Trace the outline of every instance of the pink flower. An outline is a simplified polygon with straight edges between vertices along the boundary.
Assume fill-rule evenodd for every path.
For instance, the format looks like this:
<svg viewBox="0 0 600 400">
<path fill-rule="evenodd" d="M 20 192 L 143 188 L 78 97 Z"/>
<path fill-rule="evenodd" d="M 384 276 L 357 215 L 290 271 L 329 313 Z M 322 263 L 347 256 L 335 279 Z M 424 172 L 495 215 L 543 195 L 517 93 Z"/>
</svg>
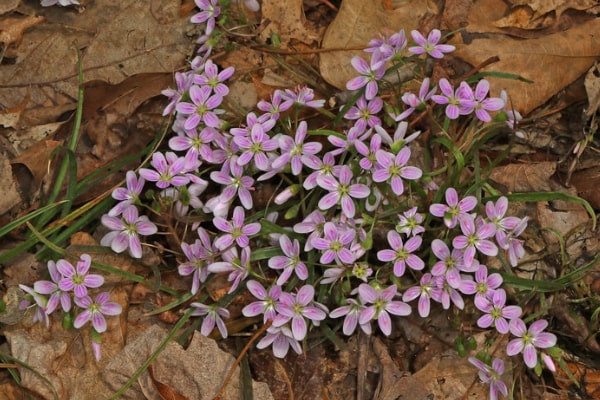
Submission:
<svg viewBox="0 0 600 400">
<path fill-rule="evenodd" d="M 352 147 L 356 147 L 356 143 L 360 142 L 364 142 L 370 135 L 372 131 L 370 129 L 366 131 L 356 126 L 351 127 L 348 131 L 338 135 L 331 134 L 327 136 L 327 140 L 336 147 L 336 148 L 327 153 L 336 156 L 345 152 L 346 151 L 352 151 Z"/>
<path fill-rule="evenodd" d="M 278 148 L 278 144 L 276 140 L 267 135 L 262 124 L 256 123 L 252 128 L 249 136 L 234 136 L 233 140 L 239 147 L 242 152 L 237 160 L 238 165 L 244 166 L 253 160 L 255 167 L 262 171 L 268 171 L 271 167 L 267 153 L 273 151 Z"/>
<path fill-rule="evenodd" d="M 71 297 L 69 292 L 60 289 L 59 284 L 63 277 L 60 273 L 54 261 L 48 261 L 48 270 L 50 275 L 51 281 L 45 280 L 36 281 L 33 288 L 36 293 L 50 295 L 47 303 L 45 312 L 50 315 L 60 303 L 64 312 L 69 312 L 71 308 Z M 89 277 L 88 279 L 88 284 L 92 281 Z"/>
<path fill-rule="evenodd" d="M 509 261 L 512 267 L 517 266 L 519 257 L 520 259 L 525 255 L 525 251 L 523 247 L 523 240 L 518 238 L 523 232 L 527 226 L 528 221 L 528 217 L 523 217 L 525 218 L 519 220 L 519 221 L 512 230 L 508 232 L 504 232 L 500 235 L 496 235 L 497 241 L 500 247 L 504 249 L 508 249 Z"/>
<path fill-rule="evenodd" d="M 509 327 L 507 320 L 511 320 L 517 318 L 521 315 L 522 311 L 521 307 L 515 306 L 506 306 L 506 292 L 502 289 L 498 288 L 491 295 L 491 297 L 477 297 L 475 300 L 475 304 L 478 309 L 486 314 L 478 319 L 477 325 L 482 328 L 487 328 L 493 325 L 499 333 L 504 334 L 508 333 Z"/>
<path fill-rule="evenodd" d="M 141 177 L 148 181 L 155 182 L 157 187 L 161 189 L 164 189 L 172 185 L 176 187 L 187 185 L 190 181 L 190 177 L 188 167 L 190 167 L 189 160 L 183 157 L 178 157 L 174 152 L 168 152 L 164 155 L 159 152 L 155 152 L 152 156 L 151 164 L 154 169 L 146 168 L 142 168 L 138 171 Z"/>
<path fill-rule="evenodd" d="M 165 89 L 160 93 L 169 98 L 170 102 L 165 108 L 163 112 L 163 117 L 171 113 L 175 110 L 176 106 L 183 97 L 189 90 L 189 89 L 193 83 L 194 74 L 193 71 L 189 71 L 185 72 L 175 72 L 175 78 L 177 89 Z"/>
<path fill-rule="evenodd" d="M 91 265 L 91 257 L 87 254 L 82 254 L 75 268 L 67 261 L 63 259 L 57 261 L 56 266 L 57 269 L 63 277 L 58 281 L 58 288 L 63 291 L 67 292 L 73 290 L 76 297 L 82 297 L 87 295 L 87 288 L 99 288 L 104 282 L 104 278 L 100 275 L 88 273 Z"/>
<path fill-rule="evenodd" d="M 306 280 L 308 277 L 308 270 L 305 264 L 300 259 L 299 252 L 300 254 L 300 245 L 298 240 L 296 239 L 292 242 L 287 235 L 281 235 L 279 239 L 280 248 L 281 248 L 285 255 L 283 256 L 275 256 L 269 259 L 268 264 L 270 268 L 278 270 L 283 270 L 277 281 L 277 285 L 283 285 L 289 278 L 294 271 L 300 280 Z"/>
<path fill-rule="evenodd" d="M 272 326 L 268 328 L 266 336 L 259 341 L 256 347 L 259 349 L 263 349 L 271 345 L 275 357 L 280 358 L 284 358 L 287 354 L 290 347 L 298 354 L 302 354 L 302 349 L 297 339 L 295 339 L 291 330 L 286 324 L 278 327 Z"/>
<path fill-rule="evenodd" d="M 398 222 L 396 225 L 396 230 L 400 233 L 402 233 L 408 236 L 415 236 L 420 234 L 424 232 L 425 228 L 421 225 L 423 221 L 423 215 L 417 212 L 417 207 L 414 207 L 404 212 L 402 215 L 398 215 Z"/>
<path fill-rule="evenodd" d="M 205 127 L 202 130 L 197 128 L 184 130 L 182 135 L 178 131 L 178 135 L 173 137 L 169 141 L 169 146 L 172 150 L 179 151 L 187 150 L 186 158 L 194 159 L 198 159 L 205 162 L 214 162 L 217 152 L 212 152 L 211 143 L 219 133 L 215 128 Z"/>
<path fill-rule="evenodd" d="M 198 230 L 199 238 L 192 245 L 182 242 L 181 247 L 187 259 L 177 267 L 180 275 L 185 276 L 193 275 L 191 293 L 195 294 L 198 292 L 201 282 L 205 282 L 208 276 L 208 266 L 214 259 L 214 254 L 219 251 L 212 244 L 208 232 L 201 226 Z"/>
<path fill-rule="evenodd" d="M 267 113 L 274 120 L 279 119 L 280 113 L 290 108 L 293 104 L 293 102 L 283 102 L 283 97 L 284 93 L 282 90 L 276 89 L 271 96 L 271 101 L 269 102 L 262 100 L 258 102 L 257 107 L 260 110 Z"/>
<path fill-rule="evenodd" d="M 461 93 L 465 92 L 460 90 L 460 87 L 455 90 L 446 78 L 442 78 L 439 82 L 439 86 L 442 93 L 441 95 L 434 95 L 431 97 L 434 102 L 441 105 L 446 105 L 445 114 L 450 119 L 456 119 L 461 115 L 469 115 L 477 104 L 477 102 L 471 99 L 465 97 L 461 97 Z M 468 86 L 465 82 L 461 83 Z"/>
<path fill-rule="evenodd" d="M 419 286 L 415 286 L 408 288 L 402 296 L 402 300 L 405 302 L 409 302 L 419 297 L 418 308 L 419 315 L 424 318 L 428 316 L 430 312 L 430 298 L 435 297 L 441 297 L 440 289 L 434 286 L 433 278 L 430 273 L 426 273 L 421 277 Z"/>
<path fill-rule="evenodd" d="M 245 209 L 252 209 L 253 201 L 250 191 L 255 189 L 253 188 L 254 180 L 252 177 L 244 175 L 245 172 L 243 167 L 237 163 L 237 157 L 232 157 L 230 163 L 226 165 L 219 171 L 213 171 L 210 175 L 211 180 L 225 186 L 220 196 L 219 202 L 228 202 L 237 196 Z"/>
<path fill-rule="evenodd" d="M 201 11 L 191 17 L 190 22 L 198 24 L 206 22 L 206 28 L 205 32 L 207 36 L 213 31 L 216 23 L 216 19 L 220 14 L 221 9 L 218 5 L 218 0 L 195 0 L 196 5 Z"/>
<path fill-rule="evenodd" d="M 377 38 L 370 40 L 368 48 L 363 51 L 373 54 L 373 58 L 387 61 L 396 59 L 402 57 L 402 52 L 407 44 L 407 39 L 404 31 L 402 28 L 400 31 L 390 35 L 389 33 L 381 34 L 383 33 L 378 33 Z"/>
<path fill-rule="evenodd" d="M 317 185 L 317 180 L 319 176 L 328 175 L 333 175 L 337 173 L 342 166 L 337 165 L 335 159 L 334 154 L 330 152 L 324 154 L 322 161 L 319 157 L 309 158 L 303 159 L 304 164 L 315 171 L 306 177 L 303 183 L 303 187 L 307 190 L 314 189 Z"/>
<path fill-rule="evenodd" d="M 301 171 L 306 159 L 311 159 L 313 163 L 318 162 L 318 158 L 315 156 L 322 148 L 322 144 L 317 142 L 304 143 L 307 132 L 307 125 L 305 121 L 301 121 L 295 133 L 295 138 L 293 139 L 285 134 L 279 140 L 279 146 L 281 150 L 281 155 L 272 162 L 272 168 L 277 169 L 283 168 L 286 164 L 290 163 L 292 174 L 295 175 L 299 175 Z"/>
<path fill-rule="evenodd" d="M 495 358 L 490 366 L 486 364 L 482 361 L 474 357 L 469 357 L 468 361 L 479 369 L 479 377 L 482 382 L 490 384 L 490 400 L 497 400 L 499 393 L 506 397 L 508 396 L 508 391 L 505 383 L 501 380 L 501 376 L 504 372 L 504 364 L 502 360 L 498 358 Z"/>
<path fill-rule="evenodd" d="M 112 217 L 107 215 L 102 216 L 102 224 L 112 230 L 102 238 L 101 245 L 106 246 L 110 246 L 113 251 L 120 253 L 129 247 L 129 252 L 133 258 L 142 258 L 142 250 L 141 243 L 139 235 L 151 235 L 157 232 L 157 227 L 145 216 L 139 216 L 136 206 L 129 206 L 124 209 L 121 218 Z"/>
<path fill-rule="evenodd" d="M 377 164 L 376 155 L 377 151 L 381 150 L 382 139 L 380 135 L 374 134 L 371 138 L 370 143 L 368 147 L 362 140 L 355 141 L 354 145 L 356 149 L 356 151 L 364 157 L 360 159 L 359 164 L 364 170 L 368 170 L 372 171 L 382 167 Z"/>
<path fill-rule="evenodd" d="M 227 281 L 232 283 L 228 293 L 229 294 L 235 291 L 241 282 L 245 280 L 248 276 L 250 271 L 251 247 L 243 247 L 239 256 L 237 247 L 231 247 L 222 254 L 223 261 L 215 262 L 208 266 L 208 272 L 213 273 L 229 272 L 227 279 Z"/>
<path fill-rule="evenodd" d="M 112 316 L 119 315 L 122 311 L 122 307 L 119 303 L 109 302 L 110 296 L 108 292 L 103 292 L 98 294 L 93 301 L 89 296 L 77 297 L 74 300 L 77 306 L 84 310 L 74 319 L 73 325 L 77 330 L 91 320 L 94 329 L 99 333 L 105 332 L 107 328 L 105 315 Z"/>
<path fill-rule="evenodd" d="M 357 326 L 361 312 L 365 309 L 365 306 L 354 299 L 345 299 L 348 305 L 339 307 L 331 311 L 329 315 L 332 318 L 339 318 L 344 316 L 343 328 L 342 330 L 345 335 L 349 336 L 353 334 Z M 369 336 L 372 332 L 370 323 L 360 325 L 361 329 Z"/>
<path fill-rule="evenodd" d="M 35 312 L 33 316 L 33 323 L 38 322 L 45 321 L 46 327 L 50 327 L 49 315 L 47 312 L 47 298 L 38 293 L 32 288 L 22 284 L 19 284 L 19 288 L 22 289 L 26 294 L 25 299 L 20 302 L 19 307 L 20 310 L 25 310 L 31 307 L 33 302 L 35 305 Z"/>
<path fill-rule="evenodd" d="M 245 306 L 242 310 L 242 314 L 247 317 L 252 317 L 260 314 L 264 314 L 263 322 L 267 322 L 269 320 L 274 320 L 277 314 L 275 307 L 282 292 L 281 286 L 276 285 L 271 287 L 268 292 L 261 284 L 253 280 L 249 280 L 246 284 L 247 288 L 258 301 L 253 302 Z"/>
<path fill-rule="evenodd" d="M 537 365 L 538 361 L 536 348 L 540 348 L 544 349 L 552 347 L 556 344 L 557 338 L 553 333 L 542 332 L 548 326 L 548 322 L 544 320 L 538 320 L 534 322 L 527 328 L 525 324 L 522 320 L 517 318 L 510 321 L 509 328 L 511 333 L 519 338 L 511 340 L 508 344 L 506 351 L 509 356 L 513 356 L 522 352 L 524 361 L 529 368 L 533 368 Z"/>
<path fill-rule="evenodd" d="M 506 236 L 507 232 L 515 228 L 521 221 L 518 217 L 505 217 L 508 207 L 508 199 L 502 195 L 495 204 L 491 201 L 487 201 L 485 208 L 487 217 L 496 227 L 496 241 L 500 246 L 500 244 Z"/>
<path fill-rule="evenodd" d="M 205 317 L 202 323 L 200 332 L 204 336 L 209 336 L 216 326 L 223 338 L 227 338 L 228 335 L 227 328 L 222 318 L 229 318 L 230 315 L 228 310 L 220 307 L 216 304 L 207 305 L 195 302 L 190 304 L 194 309 L 191 315 L 194 316 L 205 316 Z"/>
<path fill-rule="evenodd" d="M 378 250 L 377 257 L 380 261 L 388 262 L 393 261 L 394 265 L 393 272 L 396 277 L 400 277 L 404 275 L 407 265 L 414 270 L 422 270 L 425 265 L 423 260 L 413 253 L 418 250 L 422 242 L 422 238 L 419 236 L 410 237 L 405 244 L 404 244 L 400 235 L 394 229 L 387 232 L 387 238 L 391 249 Z"/>
<path fill-rule="evenodd" d="M 377 81 L 381 79 L 385 72 L 385 61 L 377 59 L 373 57 L 370 64 L 361 57 L 359 56 L 354 56 L 351 60 L 351 64 L 360 75 L 360 76 L 353 78 L 347 82 L 346 88 L 349 90 L 357 90 L 365 86 L 365 99 L 370 100 L 376 97 L 378 90 L 378 85 Z"/>
<path fill-rule="evenodd" d="M 342 213 L 349 218 L 353 218 L 356 211 L 356 207 L 353 199 L 357 199 L 366 198 L 371 191 L 367 185 L 356 183 L 351 185 L 352 177 L 352 171 L 348 166 L 344 165 L 338 171 L 337 179 L 333 176 L 318 176 L 317 181 L 318 185 L 331 192 L 321 198 L 318 204 L 319 208 L 323 210 L 329 209 L 335 205 L 341 204 Z"/>
<path fill-rule="evenodd" d="M 501 98 L 487 98 L 490 86 L 488 81 L 482 78 L 478 83 L 474 92 L 467 84 L 461 85 L 460 89 L 462 98 L 474 100 L 476 104 L 474 107 L 476 117 L 483 122 L 490 122 L 492 119 L 488 111 L 496 111 L 501 110 L 504 106 L 504 100 Z"/>
<path fill-rule="evenodd" d="M 375 97 L 368 102 L 362 95 L 353 107 L 350 108 L 344 116 L 344 118 L 351 120 L 356 120 L 355 125 L 361 132 L 365 131 L 368 127 L 373 128 L 381 124 L 381 119 L 376 115 L 383 109 L 383 100 L 379 97 Z"/>
<path fill-rule="evenodd" d="M 477 221 L 477 227 L 474 217 L 466 217 L 459 220 L 463 235 L 455 236 L 451 244 L 456 248 L 464 251 L 463 258 L 466 269 L 472 265 L 477 251 L 489 256 L 496 256 L 498 253 L 498 248 L 493 242 L 487 239 L 491 237 L 495 234 L 496 229 L 494 223 L 486 223 L 482 221 Z"/>
<path fill-rule="evenodd" d="M 475 294 L 475 301 L 478 297 L 489 298 L 495 289 L 496 290 L 503 282 L 502 276 L 498 273 L 493 273 L 488 275 L 488 271 L 486 265 L 480 265 L 474 276 L 476 281 L 463 281 L 460 289 L 463 293 L 468 295 Z"/>
<path fill-rule="evenodd" d="M 418 96 L 410 92 L 404 93 L 401 98 L 404 103 L 409 106 L 406 110 L 399 115 L 390 115 L 394 120 L 399 121 L 403 120 L 412 114 L 415 110 L 420 109 L 418 110 L 424 109 L 427 103 L 435 93 L 437 90 L 436 86 L 430 89 L 430 82 L 429 78 L 424 78 L 420 88 Z"/>
<path fill-rule="evenodd" d="M 458 194 L 454 188 L 450 187 L 445 191 L 445 197 L 447 205 L 439 203 L 432 204 L 430 207 L 430 213 L 435 216 L 443 218 L 445 225 L 449 228 L 454 228 L 459 220 L 468 215 L 469 212 L 474 209 L 477 204 L 477 199 L 473 196 L 468 196 L 463 199 L 459 200 Z"/>
<path fill-rule="evenodd" d="M 187 117 L 184 123 L 184 129 L 195 129 L 201 122 L 207 126 L 215 128 L 219 127 L 221 122 L 217 115 L 218 112 L 213 111 L 221 104 L 223 99 L 221 95 L 217 94 L 211 95 L 212 91 L 211 87 L 207 86 L 202 86 L 192 85 L 189 90 L 189 94 L 191 102 L 179 102 L 176 107 L 177 112 Z"/>
<path fill-rule="evenodd" d="M 418 179 L 422 176 L 422 172 L 418 167 L 410 166 L 405 166 L 410 158 L 411 152 L 408 147 L 404 147 L 395 155 L 383 150 L 377 151 L 376 156 L 377 161 L 381 167 L 373 173 L 373 181 L 380 182 L 389 181 L 393 192 L 399 196 L 404 192 L 404 188 L 403 179 L 414 180 Z"/>
<path fill-rule="evenodd" d="M 439 59 L 444 57 L 443 53 L 448 53 L 455 50 L 455 46 L 443 44 L 437 44 L 441 38 L 441 31 L 437 29 L 433 29 L 426 38 L 419 32 L 415 30 L 411 30 L 411 35 L 417 46 L 409 47 L 409 52 L 416 54 L 421 54 L 428 53 L 431 57 Z"/>
<path fill-rule="evenodd" d="M 113 198 L 120 201 L 107 214 L 111 216 L 119 216 L 127 206 L 132 205 L 138 200 L 145 183 L 144 177 L 137 178 L 135 172 L 131 171 L 127 171 L 126 176 L 126 188 L 120 187 L 113 190 L 112 195 Z"/>
<path fill-rule="evenodd" d="M 502 90 L 499 97 L 503 100 L 505 105 L 503 110 L 506 115 L 506 125 L 512 130 L 514 130 L 522 119 L 522 117 L 520 113 L 512 108 L 512 104 L 510 107 L 509 104 L 508 97 L 506 91 Z M 524 133 L 520 131 L 515 131 L 515 135 L 520 138 L 524 138 Z"/>
<path fill-rule="evenodd" d="M 358 288 L 358 290 L 361 302 L 367 306 L 361 313 L 359 317 L 359 324 L 363 325 L 368 323 L 372 320 L 377 320 L 379 326 L 382 332 L 387 336 L 391 335 L 392 324 L 389 314 L 401 316 L 406 316 L 411 313 L 411 309 L 409 305 L 401 301 L 397 301 L 393 300 L 397 293 L 397 285 L 392 285 L 384 289 L 371 287 L 369 284 L 362 283 Z"/>
<path fill-rule="evenodd" d="M 300 341 L 306 337 L 308 329 L 307 319 L 318 325 L 319 322 L 325 319 L 327 315 L 325 311 L 326 309 L 323 305 L 313 302 L 315 291 L 313 286 L 309 285 L 305 285 L 300 288 L 296 295 L 285 292 L 281 293 L 276 309 L 279 314 L 274 321 L 273 326 L 278 327 L 284 325 L 290 320 L 294 340 Z"/>
<path fill-rule="evenodd" d="M 462 251 L 453 248 L 451 253 L 446 243 L 439 239 L 434 239 L 431 244 L 431 248 L 434 254 L 439 260 L 433 266 L 430 273 L 434 276 L 444 276 L 450 286 L 456 289 L 460 287 L 462 279 L 459 272 L 465 270 L 463 260 L 463 256 Z"/>
<path fill-rule="evenodd" d="M 295 224 L 293 228 L 294 232 L 304 234 L 311 233 L 306 239 L 304 250 L 309 252 L 313 247 L 312 241 L 316 238 L 320 237 L 323 231 L 323 228 L 326 221 L 325 218 L 320 210 L 315 210 L 305 217 L 303 221 Z"/>
<path fill-rule="evenodd" d="M 458 309 L 462 310 L 464 307 L 464 301 L 458 290 L 452 287 L 447 280 L 447 276 L 434 276 L 433 279 L 434 287 L 439 289 L 431 292 L 431 296 L 433 300 L 440 303 L 445 310 L 450 308 L 451 303 L 455 305 Z M 461 281 L 459 289 L 463 290 L 462 289 L 463 284 L 468 281 Z"/>
<path fill-rule="evenodd" d="M 236 206 L 233 212 L 232 220 L 228 221 L 220 217 L 213 217 L 213 223 L 220 231 L 225 233 L 225 235 L 219 236 L 214 243 L 215 247 L 221 250 L 227 249 L 235 242 L 239 247 L 244 248 L 250 245 L 248 236 L 256 235 L 260 230 L 261 226 L 258 222 L 254 223 L 244 224 L 245 214 L 244 209 L 240 206 Z"/>
<path fill-rule="evenodd" d="M 215 93 L 223 97 L 228 95 L 230 89 L 223 83 L 232 76 L 235 70 L 234 67 L 229 67 L 219 72 L 217 67 L 212 60 L 208 59 L 204 65 L 204 73 L 194 75 L 194 83 L 196 84 L 209 86 Z"/>
<path fill-rule="evenodd" d="M 351 229 L 345 230 L 339 230 L 333 222 L 326 222 L 323 227 L 324 233 L 324 238 L 317 237 L 312 240 L 312 245 L 316 249 L 324 251 L 320 259 L 320 263 L 324 264 L 328 264 L 335 260 L 345 264 L 352 264 L 355 260 L 355 256 L 349 248 L 349 246 L 355 238 L 355 231 Z"/>
<path fill-rule="evenodd" d="M 295 91 L 288 89 L 281 93 L 281 96 L 284 101 L 281 106 L 282 109 L 288 109 L 294 104 L 307 107 L 314 108 L 320 108 L 324 106 L 326 100 L 314 100 L 314 91 L 310 88 L 305 85 L 303 86 L 298 85 L 295 89 Z"/>
<path fill-rule="evenodd" d="M 407 138 L 406 136 L 408 125 L 407 121 L 401 121 L 397 126 L 393 136 L 393 138 L 389 135 L 387 131 L 380 126 L 375 126 L 376 134 L 380 136 L 383 142 L 387 144 L 392 150 L 395 153 L 407 144 L 413 141 L 419 136 L 421 132 L 417 131 L 411 134 Z"/>
</svg>

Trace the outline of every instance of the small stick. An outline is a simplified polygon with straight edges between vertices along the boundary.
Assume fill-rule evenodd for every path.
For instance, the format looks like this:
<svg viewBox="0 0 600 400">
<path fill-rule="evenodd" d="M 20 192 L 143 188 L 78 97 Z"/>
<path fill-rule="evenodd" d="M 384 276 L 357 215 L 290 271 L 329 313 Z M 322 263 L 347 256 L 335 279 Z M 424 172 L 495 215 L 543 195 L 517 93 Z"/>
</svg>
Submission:
<svg viewBox="0 0 600 400">
<path fill-rule="evenodd" d="M 240 364 L 241 360 L 245 355 L 248 351 L 253 342 L 272 325 L 272 320 L 268 320 L 252 337 L 244 347 L 239 355 L 231 367 L 225 380 L 216 396 L 212 400 L 222 400 L 225 391 L 227 386 L 231 380 L 236 367 Z"/>
<path fill-rule="evenodd" d="M 332 10 L 336 12 L 339 11 L 337 7 L 329 1 L 327 0 L 320 0 L 318 1 L 325 5 Z"/>
</svg>

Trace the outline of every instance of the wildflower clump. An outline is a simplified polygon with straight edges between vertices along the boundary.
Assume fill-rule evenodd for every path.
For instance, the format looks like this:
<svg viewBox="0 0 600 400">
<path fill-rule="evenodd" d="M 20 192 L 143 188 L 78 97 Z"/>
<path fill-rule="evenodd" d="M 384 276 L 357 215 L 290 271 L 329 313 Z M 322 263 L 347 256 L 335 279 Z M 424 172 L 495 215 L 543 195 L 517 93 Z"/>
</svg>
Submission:
<svg viewBox="0 0 600 400">
<path fill-rule="evenodd" d="M 290 349 L 300 355 L 311 334 L 324 326 L 349 336 L 357 332 L 391 334 L 394 320 L 415 313 L 426 319 L 434 308 L 463 310 L 471 299 L 479 315 L 472 323 L 510 337 L 506 355 L 522 355 L 526 366 L 555 368 L 546 352 L 557 343 L 555 335 L 545 331 L 549 322 L 540 319 L 526 325 L 522 306 L 513 303 L 500 272 L 488 266 L 488 260 L 500 258 L 510 270 L 524 254 L 522 235 L 528 218 L 508 215 L 508 199 L 488 186 L 467 179 L 471 172 L 464 158 L 476 158 L 479 144 L 462 136 L 466 126 L 483 140 L 492 132 L 505 132 L 506 121 L 512 129 L 518 121 L 518 114 L 506 112 L 506 97 L 490 97 L 490 83 L 484 78 L 452 83 L 447 77 L 435 82 L 421 71 L 427 58 L 441 59 L 455 48 L 442 42 L 441 31 L 411 32 L 412 44 L 403 30 L 373 39 L 365 51 L 368 57 L 354 56 L 351 63 L 357 73 L 345 86 L 353 93 L 349 102 L 325 113 L 325 102 L 307 85 L 275 91 L 239 122 L 227 110 L 228 82 L 234 74 L 233 67 L 222 68 L 209 58 L 219 37 L 217 20 L 224 10 L 217 0 L 195 0 L 199 11 L 190 20 L 205 29 L 198 41 L 198 52 L 186 71 L 175 73 L 175 88 L 162 91 L 169 100 L 163 115 L 172 117 L 172 135 L 137 172 L 127 171 L 126 186 L 112 192 L 117 204 L 100 220 L 108 231 L 100 243 L 119 253 L 127 250 L 133 258 L 142 258 L 146 238 L 165 233 L 179 242 L 169 251 L 176 254 L 178 273 L 190 283 L 191 316 L 202 318 L 200 333 L 209 335 L 216 329 L 223 338 L 228 337 L 229 304 L 243 291 L 254 298 L 241 308 L 243 317 L 258 317 L 269 326 L 256 346 L 260 349 L 271 347 L 275 357 L 285 357 Z M 77 308 L 76 329 L 90 322 L 97 334 L 105 331 L 105 317 L 122 311 L 103 292 L 92 298 L 86 290 L 103 284 L 82 268 L 51 268 L 52 281 L 26 289 L 37 309 L 36 319 L 48 321 L 48 315 L 60 305 L 66 313 L 72 305 L 68 294 L 73 289 Z M 488 362 L 472 357 L 468 360 L 479 369 L 480 378 L 490 385 L 490 397 L 507 396 L 502 359 Z M 418 93 L 402 88 L 390 92 L 388 78 L 399 65 L 412 68 Z M 226 277 L 226 296 L 210 302 L 205 284 L 218 275 Z M 333 115 L 328 126 L 318 128 L 302 116 L 307 109 Z M 434 165 L 422 144 L 434 143 L 446 158 L 446 165 Z M 428 120 L 427 133 L 412 128 L 419 119 Z M 252 10 L 255 2 L 244 2 Z"/>
<path fill-rule="evenodd" d="M 99 289 L 104 283 L 104 278 L 100 275 L 89 273 L 92 260 L 90 255 L 83 253 L 75 266 L 65 259 L 60 259 L 55 262 L 50 260 L 47 265 L 50 280 L 37 280 L 32 287 L 24 285 L 18 285 L 26 294 L 25 298 L 18 307 L 23 310 L 33 307 L 35 308 L 33 322 L 44 321 L 47 327 L 50 327 L 50 315 L 57 311 L 59 304 L 64 314 L 63 321 L 72 326 L 76 329 L 82 328 L 87 322 L 91 322 L 92 327 L 91 342 L 95 357 L 98 361 L 101 356 L 101 334 L 107 330 L 106 316 L 115 316 L 121 314 L 123 308 L 120 304 L 110 301 L 110 294 L 106 292 L 99 292 L 93 300 L 88 289 Z"/>
</svg>

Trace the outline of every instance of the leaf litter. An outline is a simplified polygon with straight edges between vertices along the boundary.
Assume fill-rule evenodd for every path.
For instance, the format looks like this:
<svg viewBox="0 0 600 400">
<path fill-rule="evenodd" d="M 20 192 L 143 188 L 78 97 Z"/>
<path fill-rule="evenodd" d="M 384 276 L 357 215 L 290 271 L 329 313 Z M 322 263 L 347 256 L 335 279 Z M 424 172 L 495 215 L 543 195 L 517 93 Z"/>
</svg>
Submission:
<svg viewBox="0 0 600 400">
<path fill-rule="evenodd" d="M 0 176 L 6 184 L 0 207 L 3 222 L 21 203 L 35 204 L 38 188 L 48 172 L 49 153 L 67 137 L 77 96 L 77 54 L 80 50 L 85 82 L 84 139 L 78 150 L 78 172 L 82 178 L 110 162 L 138 152 L 159 133 L 161 103 L 155 99 L 172 81 L 172 73 L 183 65 L 193 46 L 188 14 L 179 15 L 184 8 L 178 1 L 106 1 L 99 7 L 90 2 L 85 8 L 42 9 L 34 2 L 11 1 L 0 7 L 0 41 L 4 47 L 0 70 L 0 122 L 4 139 L 0 143 Z M 600 53 L 599 42 L 590 36 L 598 32 L 597 3 L 583 0 L 559 2 L 513 2 L 506 8 L 493 1 L 463 2 L 458 10 L 459 2 L 446 1 L 445 24 L 465 27 L 449 41 L 457 46 L 456 63 L 444 68 L 459 70 L 459 61 L 475 66 L 497 55 L 501 60 L 481 70 L 510 72 L 535 83 L 502 79 L 491 85 L 508 89 L 514 108 L 531 115 L 544 109 L 561 91 L 590 71 Z M 359 353 L 325 344 L 295 358 L 279 361 L 264 352 L 252 350 L 249 356 L 257 377 L 270 385 L 255 383 L 255 398 L 345 398 L 356 389 L 356 372 L 365 371 L 367 390 L 380 400 L 407 393 L 419 396 L 486 398 L 472 371 L 447 343 L 436 348 L 427 336 L 409 335 L 410 329 L 404 326 L 407 337 L 384 342 L 376 338 L 364 348 L 349 340 L 348 345 L 367 352 L 367 367 L 358 368 Z M 166 335 L 169 324 L 134 310 L 141 305 L 131 305 L 128 318 L 112 321 L 103 361 L 95 363 L 89 342 L 60 327 L 60 321 L 54 321 L 52 331 L 26 321 L 30 316 L 2 329 L 11 353 L 48 379 L 63 398 L 103 398 L 123 385 Z M 380 30 L 419 29 L 440 19 L 437 2 L 377 1 L 371 8 L 352 0 L 343 1 L 334 21 L 324 30 L 304 17 L 302 1 L 279 2 L 264 0 L 260 17 L 271 22 L 257 37 L 264 42 L 274 34 L 280 35 L 283 49 L 314 48 L 335 49 L 318 55 L 321 78 L 339 90 L 345 90 L 345 82 L 353 75 L 348 60 Z M 129 398 L 212 398 L 234 360 L 211 340 L 195 333 L 185 349 L 172 342 L 130 390 Z M 490 179 L 510 192 L 555 191 L 597 197 L 600 186 L 582 187 L 589 177 L 594 178 L 593 166 L 574 173 L 575 192 L 561 186 L 557 162 L 532 159 L 526 163 L 516 160 L 494 170 Z M 567 237 L 566 252 L 578 266 L 598 251 L 598 236 L 588 229 L 590 220 L 586 211 L 565 202 L 543 203 L 521 209 L 542 227 Z M 547 247 L 561 247 L 556 235 L 547 233 L 527 239 L 527 248 L 535 273 L 555 277 L 563 263 L 553 263 Z M 260 71 L 264 57 L 255 55 L 245 72 L 263 98 L 270 82 Z M 52 398 L 52 391 L 37 374 L 21 368 L 22 385 L 43 398 Z M 131 303 L 132 284 L 116 279 L 112 291 L 125 310 Z M 432 345 L 440 354 L 426 354 L 416 371 L 402 359 Z M 576 310 L 557 307 L 557 318 L 567 322 L 573 336 L 582 336 L 571 316 Z M 137 272 L 141 267 L 120 256 L 104 262 Z M 11 282 L 33 282 L 23 268 L 12 268 Z M 589 119 L 597 116 L 597 96 L 588 93 L 590 107 Z M 24 165 L 30 175 L 29 181 L 16 180 L 14 171 Z M 17 398 L 14 386 L 4 384 L 0 389 L 6 398 Z M 293 86 L 289 76 L 270 87 Z M 269 70 L 273 77 L 284 74 L 275 62 Z M 580 340 L 581 345 L 597 353 L 597 344 Z M 97 188 L 100 193 L 118 182 L 118 178 Z M 451 331 L 446 313 L 446 323 L 436 328 L 441 332 Z M 236 397 L 237 383 L 233 383 L 228 396 Z M 145 291 L 145 301 L 157 295 L 151 291 Z M 237 67 L 235 57 L 227 57 L 227 62 Z M 84 236 L 83 246 L 96 244 Z M 405 352 L 396 354 L 394 346 Z"/>
</svg>

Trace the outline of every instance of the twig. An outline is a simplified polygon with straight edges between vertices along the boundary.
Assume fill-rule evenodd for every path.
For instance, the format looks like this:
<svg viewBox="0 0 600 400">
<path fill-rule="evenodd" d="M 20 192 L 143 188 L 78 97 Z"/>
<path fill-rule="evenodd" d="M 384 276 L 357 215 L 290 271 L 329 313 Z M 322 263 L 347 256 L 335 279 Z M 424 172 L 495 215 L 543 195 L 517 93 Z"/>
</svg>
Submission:
<svg viewBox="0 0 600 400">
<path fill-rule="evenodd" d="M 338 12 L 339 11 L 337 7 L 329 1 L 327 0 L 319 0 L 319 2 L 325 5 L 332 10 L 336 12 Z"/>
<path fill-rule="evenodd" d="M 366 334 L 362 330 L 358 330 L 358 339 L 357 344 L 358 350 L 357 373 L 357 387 L 356 400 L 363 400 L 367 399 L 366 388 L 365 389 L 368 367 L 368 360 L 370 348 L 370 342 L 371 336 Z"/>
<path fill-rule="evenodd" d="M 233 376 L 234 371 L 248 351 L 250 347 L 256 339 L 270 327 L 272 323 L 272 320 L 268 320 L 252 337 L 244 347 L 239 355 L 234 362 L 229 371 L 227 376 L 224 381 L 219 391 L 213 400 L 222 400 L 226 388 L 231 380 Z"/>
<path fill-rule="evenodd" d="M 252 45 L 248 48 L 259 51 L 270 53 L 285 55 L 296 55 L 309 54 L 329 52 L 338 52 L 351 51 L 364 50 L 365 46 L 359 47 L 351 47 L 345 48 L 341 47 L 337 48 L 319 48 L 310 50 L 302 51 L 293 51 L 285 50 L 269 47 L 262 45 Z"/>
<path fill-rule="evenodd" d="M 466 74 L 461 77 L 461 80 L 465 80 L 479 72 L 479 71 L 485 67 L 498 62 L 501 60 L 498 56 L 492 56 L 476 66 Z"/>
</svg>

